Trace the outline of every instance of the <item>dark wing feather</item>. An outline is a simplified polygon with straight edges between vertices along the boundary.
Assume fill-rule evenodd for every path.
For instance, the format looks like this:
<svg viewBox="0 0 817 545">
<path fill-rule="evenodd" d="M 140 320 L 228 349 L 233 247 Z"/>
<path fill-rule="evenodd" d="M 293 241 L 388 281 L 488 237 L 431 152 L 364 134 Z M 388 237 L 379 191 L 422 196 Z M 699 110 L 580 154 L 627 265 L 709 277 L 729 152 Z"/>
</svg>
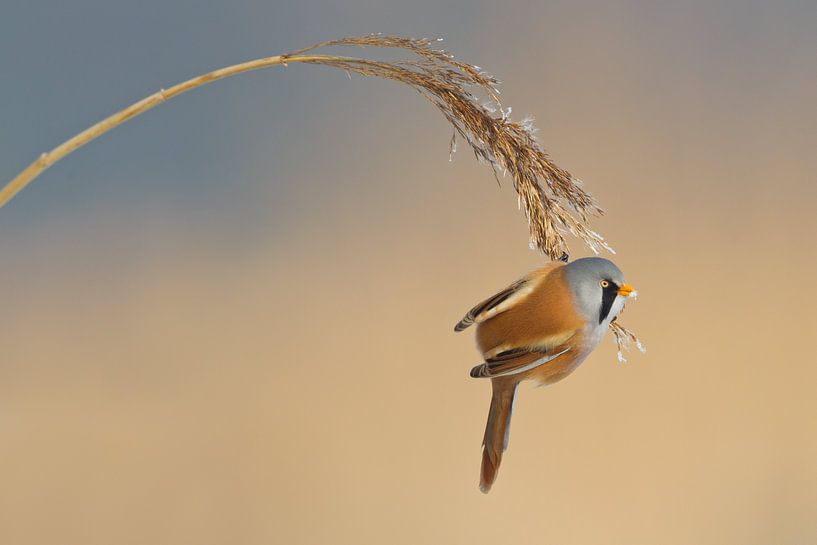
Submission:
<svg viewBox="0 0 817 545">
<path fill-rule="evenodd" d="M 525 278 L 517 281 L 498 293 L 487 299 L 481 302 L 470 310 L 456 325 L 454 329 L 457 332 L 464 330 L 475 322 L 481 314 L 489 311 L 508 299 L 527 283 L 529 279 Z"/>
<path fill-rule="evenodd" d="M 521 373 L 530 370 L 553 360 L 570 350 L 570 347 L 550 351 L 534 348 L 521 347 L 504 351 L 476 366 L 470 371 L 470 376 L 474 378 L 488 378 Z"/>
</svg>

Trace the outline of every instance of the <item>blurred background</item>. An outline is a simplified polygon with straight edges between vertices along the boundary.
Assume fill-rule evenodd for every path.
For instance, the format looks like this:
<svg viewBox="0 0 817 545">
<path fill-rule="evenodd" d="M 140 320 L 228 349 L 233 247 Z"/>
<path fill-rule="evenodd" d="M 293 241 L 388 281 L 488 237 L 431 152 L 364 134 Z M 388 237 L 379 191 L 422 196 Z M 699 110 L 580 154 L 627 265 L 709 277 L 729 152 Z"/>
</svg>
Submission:
<svg viewBox="0 0 817 545">
<path fill-rule="evenodd" d="M 2 304 L 0 311 L 0 542 L 11 544 L 525 543 L 596 544 L 801 544 L 817 542 L 817 418 L 815 205 L 817 201 L 817 5 L 812 1 L 621 2 L 243 1 L 204 4 L 188 0 L 4 2 L 0 29 L 0 177 L 4 183 L 37 156 L 103 117 L 150 93 L 207 70 L 337 37 L 375 32 L 445 38 L 445 48 L 498 76 L 514 117 L 535 116 L 541 141 L 559 165 L 581 178 L 609 213 L 594 224 L 619 252 L 615 259 L 642 295 L 621 318 L 650 348 L 621 366 L 610 338 L 568 380 L 544 389 L 522 387 L 508 451 L 497 485 L 487 497 L 477 490 L 480 445 L 491 388 L 467 375 L 478 359 L 471 333 L 455 335 L 451 327 L 472 305 L 544 261 L 527 247 L 527 228 L 508 178 L 501 188 L 464 146 L 448 163 L 449 125 L 411 89 L 316 66 L 289 66 L 222 81 L 167 103 L 96 141 L 48 171 L 0 213 Z M 573 258 L 589 253 L 573 239 Z"/>
</svg>

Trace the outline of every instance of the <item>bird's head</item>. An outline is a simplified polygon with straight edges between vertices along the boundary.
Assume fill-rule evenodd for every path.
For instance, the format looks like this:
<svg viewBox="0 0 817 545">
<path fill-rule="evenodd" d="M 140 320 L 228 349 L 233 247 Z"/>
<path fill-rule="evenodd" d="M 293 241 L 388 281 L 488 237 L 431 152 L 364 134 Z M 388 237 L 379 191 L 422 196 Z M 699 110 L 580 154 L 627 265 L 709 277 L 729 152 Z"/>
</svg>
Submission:
<svg viewBox="0 0 817 545">
<path fill-rule="evenodd" d="M 623 309 L 625 302 L 628 298 L 635 298 L 637 294 L 633 287 L 625 282 L 623 273 L 615 264 L 604 258 L 593 257 L 578 259 L 565 266 L 567 280 L 579 312 L 591 323 L 609 325 Z"/>
</svg>

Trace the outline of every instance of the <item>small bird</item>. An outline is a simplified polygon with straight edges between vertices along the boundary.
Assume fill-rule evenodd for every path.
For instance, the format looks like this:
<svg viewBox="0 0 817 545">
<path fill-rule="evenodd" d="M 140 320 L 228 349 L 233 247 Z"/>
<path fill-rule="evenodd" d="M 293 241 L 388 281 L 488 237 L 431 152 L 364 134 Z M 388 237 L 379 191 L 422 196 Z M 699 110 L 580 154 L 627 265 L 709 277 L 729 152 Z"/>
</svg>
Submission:
<svg viewBox="0 0 817 545">
<path fill-rule="evenodd" d="M 627 298 L 637 296 L 634 288 L 625 282 L 623 274 L 615 264 L 606 259 L 594 257 L 575 260 L 571 263 L 553 262 L 527 275 L 471 309 L 455 327 L 457 333 L 476 323 L 476 341 L 485 361 L 471 370 L 470 377 L 491 379 L 493 393 L 484 436 L 480 483 L 481 492 L 488 493 L 496 479 L 503 453 L 507 449 L 511 414 L 518 384 L 524 380 L 535 380 L 541 385 L 550 384 L 565 378 L 597 347 L 611 324 L 623 309 Z"/>
</svg>

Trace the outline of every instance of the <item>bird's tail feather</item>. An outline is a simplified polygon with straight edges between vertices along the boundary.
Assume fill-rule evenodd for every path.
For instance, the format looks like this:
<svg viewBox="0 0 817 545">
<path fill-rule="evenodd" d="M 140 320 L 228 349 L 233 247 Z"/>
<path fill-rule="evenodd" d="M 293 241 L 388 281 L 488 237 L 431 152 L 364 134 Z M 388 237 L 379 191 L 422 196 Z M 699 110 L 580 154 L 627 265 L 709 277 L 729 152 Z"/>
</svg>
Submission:
<svg viewBox="0 0 817 545">
<path fill-rule="evenodd" d="M 507 448 L 514 398 L 518 384 L 504 381 L 492 380 L 493 392 L 483 443 L 482 463 L 480 477 L 480 490 L 484 493 L 489 492 L 497 476 L 503 453 Z"/>
</svg>

